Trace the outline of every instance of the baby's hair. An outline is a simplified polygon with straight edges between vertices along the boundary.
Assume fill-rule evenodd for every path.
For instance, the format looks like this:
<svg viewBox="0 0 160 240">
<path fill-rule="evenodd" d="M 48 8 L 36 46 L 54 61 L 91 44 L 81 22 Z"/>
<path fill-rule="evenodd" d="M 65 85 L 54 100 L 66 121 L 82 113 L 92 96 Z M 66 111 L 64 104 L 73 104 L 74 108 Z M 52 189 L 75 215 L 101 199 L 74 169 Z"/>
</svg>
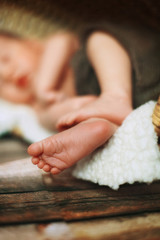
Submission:
<svg viewBox="0 0 160 240">
<path fill-rule="evenodd" d="M 11 32 L 7 30 L 0 30 L 0 37 L 10 38 L 11 39 L 21 39 L 22 37 L 16 33 Z"/>
</svg>

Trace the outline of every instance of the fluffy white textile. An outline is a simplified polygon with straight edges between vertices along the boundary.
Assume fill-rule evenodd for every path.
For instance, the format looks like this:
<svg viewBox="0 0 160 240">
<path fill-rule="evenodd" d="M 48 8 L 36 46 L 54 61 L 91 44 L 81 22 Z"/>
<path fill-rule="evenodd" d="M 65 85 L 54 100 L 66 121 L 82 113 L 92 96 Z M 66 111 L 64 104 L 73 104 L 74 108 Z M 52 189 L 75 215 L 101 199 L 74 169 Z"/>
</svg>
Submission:
<svg viewBox="0 0 160 240">
<path fill-rule="evenodd" d="M 32 108 L 25 105 L 21 105 L 13 104 L 4 100 L 0 99 L 0 136 L 4 135 L 4 134 L 9 132 L 11 133 L 15 133 L 19 135 L 26 140 L 32 143 L 33 142 L 41 140 L 53 134 L 53 131 L 52 133 L 43 128 L 39 123 L 36 115 Z"/>
<path fill-rule="evenodd" d="M 157 143 L 157 138 L 152 122 L 152 118 L 151 118 L 155 104 L 156 102 L 150 101 L 133 111 L 125 120 L 122 125 L 105 145 L 97 150 L 89 156 L 79 162 L 74 170 L 73 175 L 78 178 L 91 181 L 100 185 L 106 185 L 114 189 L 118 189 L 121 184 L 128 183 L 132 184 L 136 181 L 141 182 L 145 182 L 149 183 L 156 179 L 160 179 L 160 152 Z"/>
</svg>

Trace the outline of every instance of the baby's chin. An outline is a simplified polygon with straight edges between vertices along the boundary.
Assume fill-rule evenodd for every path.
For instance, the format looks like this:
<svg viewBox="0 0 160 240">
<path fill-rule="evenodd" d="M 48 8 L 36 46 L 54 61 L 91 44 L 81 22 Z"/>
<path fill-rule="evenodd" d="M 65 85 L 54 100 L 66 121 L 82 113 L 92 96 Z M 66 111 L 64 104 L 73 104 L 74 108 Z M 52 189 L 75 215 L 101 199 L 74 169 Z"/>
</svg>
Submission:
<svg viewBox="0 0 160 240">
<path fill-rule="evenodd" d="M 14 95 L 13 95 L 8 98 L 5 99 L 13 103 L 18 104 L 32 105 L 33 101 L 33 96 L 29 93 L 22 90 L 21 93 Z"/>
</svg>

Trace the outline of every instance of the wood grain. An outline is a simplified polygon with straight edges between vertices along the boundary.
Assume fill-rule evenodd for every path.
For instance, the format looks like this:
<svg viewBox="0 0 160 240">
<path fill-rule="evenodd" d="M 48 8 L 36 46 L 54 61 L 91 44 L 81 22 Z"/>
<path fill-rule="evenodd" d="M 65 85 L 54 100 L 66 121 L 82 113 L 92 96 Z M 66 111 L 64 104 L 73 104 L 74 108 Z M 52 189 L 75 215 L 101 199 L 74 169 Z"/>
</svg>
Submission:
<svg viewBox="0 0 160 240">
<path fill-rule="evenodd" d="M 62 178 L 58 177 L 52 177 L 53 181 L 48 185 L 44 183 L 43 190 L 32 191 L 24 192 L 22 191 L 18 193 L 6 193 L 0 195 L 0 223 L 25 222 L 34 222 L 48 220 L 72 220 L 92 218 L 98 217 L 113 216 L 131 214 L 146 212 L 160 211 L 160 183 L 158 182 L 148 186 L 144 184 L 124 185 L 117 191 L 112 190 L 107 187 L 101 187 L 94 184 L 74 179 L 75 178 L 65 178 L 65 174 L 61 174 Z"/>
<path fill-rule="evenodd" d="M 42 240 L 64 240 L 62 239 L 69 240 L 117 240 L 160 240 L 160 213 L 152 213 L 150 214 L 143 214 L 136 216 L 128 216 L 100 219 L 95 219 L 82 221 L 68 222 L 61 221 L 42 224 L 32 224 L 16 225 L 6 226 L 0 227 L 0 233 L 1 239 L 6 240 L 10 239 L 15 240 L 19 239 L 24 240 L 32 239 L 37 240 L 41 239 Z"/>
</svg>

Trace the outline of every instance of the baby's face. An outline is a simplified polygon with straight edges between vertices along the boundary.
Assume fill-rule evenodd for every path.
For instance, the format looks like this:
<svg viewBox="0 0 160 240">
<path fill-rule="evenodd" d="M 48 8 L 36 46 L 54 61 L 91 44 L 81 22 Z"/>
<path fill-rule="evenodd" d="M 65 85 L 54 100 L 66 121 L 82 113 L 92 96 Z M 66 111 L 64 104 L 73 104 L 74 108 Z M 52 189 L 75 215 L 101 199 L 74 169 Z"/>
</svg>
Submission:
<svg viewBox="0 0 160 240">
<path fill-rule="evenodd" d="M 27 101 L 31 98 L 31 80 L 34 74 L 36 66 L 37 66 L 37 60 L 36 55 L 33 49 L 29 47 L 29 46 L 25 41 L 21 40 L 13 39 L 4 37 L 0 37 L 0 84 L 2 89 L 3 87 L 3 94 L 0 93 L 0 96 L 14 102 L 21 102 L 23 103 Z M 9 89 L 13 89 L 11 90 L 9 95 Z"/>
</svg>

